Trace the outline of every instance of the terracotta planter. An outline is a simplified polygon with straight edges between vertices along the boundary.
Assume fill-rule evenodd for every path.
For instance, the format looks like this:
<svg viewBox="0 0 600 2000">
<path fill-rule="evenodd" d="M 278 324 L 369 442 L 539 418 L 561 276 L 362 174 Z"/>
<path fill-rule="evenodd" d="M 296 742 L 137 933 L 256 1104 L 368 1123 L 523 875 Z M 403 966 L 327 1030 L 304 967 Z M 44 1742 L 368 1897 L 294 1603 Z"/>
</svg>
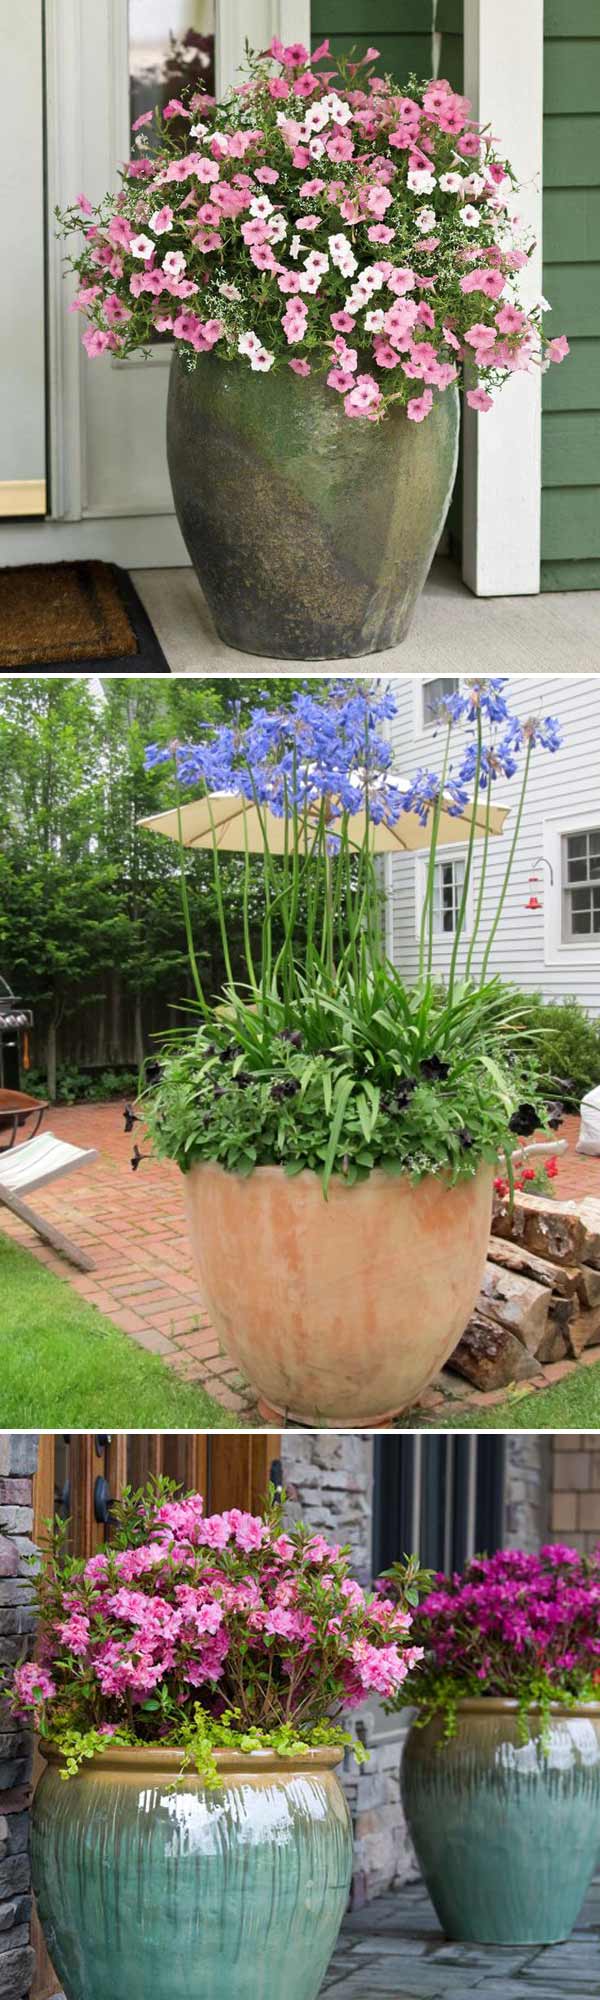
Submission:
<svg viewBox="0 0 600 2000">
<path fill-rule="evenodd" d="M 319 1178 L 309 1170 L 289 1179 L 280 1167 L 260 1167 L 247 1178 L 227 1173 L 219 1164 L 201 1163 L 184 1176 L 185 1202 L 203 1303 L 231 1359 L 259 1391 L 265 1412 L 327 1427 L 379 1424 L 410 1405 L 448 1358 L 467 1323 L 483 1276 L 490 1230 L 493 1168 L 484 1163 L 473 1178 L 450 1186 L 446 1177 L 429 1177 L 416 1186 L 378 1170 L 351 1189 L 334 1176 L 325 1202 Z"/>
<path fill-rule="evenodd" d="M 335 1772 L 342 1753 L 329 1749 L 310 1752 L 297 1766 L 266 1751 L 247 1756 L 217 1751 L 223 1786 L 209 1791 L 194 1772 L 175 1785 L 181 1760 L 175 1751 L 146 1749 L 108 1750 L 65 1784 L 58 1757 L 53 1755 L 33 1798 L 32 1869 L 38 1908 L 50 1954 L 68 2000 L 270 2000 L 282 1990 L 290 2000 L 316 2000 L 346 1906 L 351 1871 L 352 1839 L 348 1808 Z"/>
<path fill-rule="evenodd" d="M 552 1707 L 547 1742 L 542 1742 L 540 1711 L 529 1711 L 529 1741 L 520 1740 L 517 1702 L 483 1697 L 459 1703 L 456 1734 L 444 1742 L 444 1716 L 438 1714 L 423 1727 L 413 1724 L 405 1744 L 402 1768 L 402 1800 L 420 1866 L 444 1932 L 453 1939 L 496 1945 L 551 1944 L 568 1937 L 577 1917 L 596 1866 L 600 1823 L 600 1702 L 568 1710 Z"/>
<path fill-rule="evenodd" d="M 400 406 L 391 408 L 381 425 L 347 418 L 339 398 L 318 373 L 301 381 L 287 367 L 254 375 L 246 363 L 201 356 L 190 373 L 175 354 L 171 369 L 167 424 L 168 461 L 178 522 L 222 640 L 242 652 L 284 659 L 338 659 L 365 655 L 397 645 L 405 636 L 437 545 L 451 499 L 458 454 L 459 404 L 455 387 L 436 397 L 432 412 L 422 424 L 411 423 Z"/>
</svg>

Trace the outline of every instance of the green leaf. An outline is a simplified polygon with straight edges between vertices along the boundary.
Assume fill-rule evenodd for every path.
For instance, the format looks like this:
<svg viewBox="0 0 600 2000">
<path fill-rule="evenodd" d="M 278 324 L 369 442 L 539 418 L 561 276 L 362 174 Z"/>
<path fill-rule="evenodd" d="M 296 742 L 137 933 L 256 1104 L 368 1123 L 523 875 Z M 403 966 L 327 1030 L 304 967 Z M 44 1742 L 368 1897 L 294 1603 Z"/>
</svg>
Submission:
<svg viewBox="0 0 600 2000">
<path fill-rule="evenodd" d="M 347 1106 L 354 1086 L 352 1077 L 343 1077 L 336 1086 L 334 1095 L 335 1099 L 335 1108 L 325 1158 L 324 1170 L 322 1180 L 323 1191 L 326 1198 L 335 1159 L 337 1148 Z"/>
</svg>

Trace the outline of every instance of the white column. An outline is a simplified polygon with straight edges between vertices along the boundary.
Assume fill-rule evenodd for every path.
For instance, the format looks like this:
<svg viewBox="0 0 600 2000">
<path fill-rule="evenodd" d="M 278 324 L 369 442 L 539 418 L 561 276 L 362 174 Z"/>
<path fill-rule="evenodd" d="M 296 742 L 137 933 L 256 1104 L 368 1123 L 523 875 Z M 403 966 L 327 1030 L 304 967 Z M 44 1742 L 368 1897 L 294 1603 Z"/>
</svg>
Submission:
<svg viewBox="0 0 600 2000">
<path fill-rule="evenodd" d="M 541 377 L 538 369 L 532 375 L 514 375 L 495 396 L 495 410 L 481 416 L 464 407 L 463 579 L 479 596 L 533 594 L 540 588 L 541 461 Z M 473 105 L 473 115 L 496 135 L 502 152 L 510 161 L 523 188 L 516 205 L 517 212 L 536 237 L 537 246 L 527 270 L 520 273 L 522 295 L 527 304 L 539 299 L 542 283 L 543 0 L 464 0 L 464 88 Z"/>
</svg>

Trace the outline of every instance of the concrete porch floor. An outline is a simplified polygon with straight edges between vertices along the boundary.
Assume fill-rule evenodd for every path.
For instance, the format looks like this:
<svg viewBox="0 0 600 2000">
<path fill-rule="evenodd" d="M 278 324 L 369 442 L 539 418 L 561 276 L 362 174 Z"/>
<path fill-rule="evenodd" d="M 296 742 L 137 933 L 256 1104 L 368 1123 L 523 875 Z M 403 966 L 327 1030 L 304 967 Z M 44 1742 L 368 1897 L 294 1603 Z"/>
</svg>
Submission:
<svg viewBox="0 0 600 2000">
<path fill-rule="evenodd" d="M 409 634 L 403 645 L 391 651 L 349 661 L 293 662 L 263 658 L 231 650 L 219 639 L 195 574 L 191 568 L 134 570 L 131 574 L 173 673 L 209 675 L 332 673 L 495 673 L 585 673 L 600 669 L 600 592 L 548 593 L 531 597 L 475 598 L 464 585 L 452 561 L 439 557 L 434 563 Z"/>
<path fill-rule="evenodd" d="M 411 1882 L 346 1917 L 322 1990 L 332 2000 L 377 2000 L 377 1996 L 387 1996 L 387 2000 L 469 2000 L 535 2000 L 597 1999 L 600 1987 L 600 1877 L 595 1880 L 572 1937 L 563 1944 L 547 1948 L 531 1947 L 496 1948 L 447 1942 L 441 1931 L 427 1893 L 421 1881 Z"/>
</svg>

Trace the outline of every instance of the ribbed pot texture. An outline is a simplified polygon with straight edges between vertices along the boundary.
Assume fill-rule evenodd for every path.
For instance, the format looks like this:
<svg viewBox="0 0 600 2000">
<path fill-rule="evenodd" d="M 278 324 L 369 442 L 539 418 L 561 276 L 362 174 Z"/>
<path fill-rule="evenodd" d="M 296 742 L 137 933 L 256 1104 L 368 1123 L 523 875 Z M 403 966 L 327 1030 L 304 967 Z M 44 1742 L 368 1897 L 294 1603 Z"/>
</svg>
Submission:
<svg viewBox="0 0 600 2000">
<path fill-rule="evenodd" d="M 325 1201 L 319 1176 L 307 1170 L 288 1179 L 281 1167 L 258 1167 L 248 1177 L 227 1173 L 219 1164 L 201 1163 L 184 1176 L 184 1195 L 202 1300 L 232 1361 L 258 1390 L 266 1412 L 326 1426 L 379 1424 L 409 1405 L 444 1364 L 466 1326 L 483 1277 L 491 1220 L 492 1167 L 484 1163 L 472 1179 L 450 1186 L 445 1176 L 428 1177 L 416 1185 L 378 1170 L 352 1188 L 334 1176 Z"/>
<path fill-rule="evenodd" d="M 110 1751 L 64 1783 L 58 1758 L 51 1759 L 34 1796 L 32 1839 L 32 1871 L 37 1904 L 51 1958 L 69 2000 L 270 2000 L 281 1991 L 288 2000 L 316 2000 L 345 1909 L 351 1873 L 352 1841 L 348 1807 L 334 1768 L 341 1755 L 333 1750 L 313 1751 L 298 1766 L 265 1752 L 246 1757 L 217 1753 L 224 1781 L 220 1790 L 208 1790 L 194 1773 L 175 1786 L 180 1759 L 171 1751 Z"/>
<path fill-rule="evenodd" d="M 547 1744 L 542 1743 L 540 1711 L 529 1711 L 530 1740 L 520 1741 L 517 1703 L 484 1698 L 459 1704 L 456 1735 L 444 1743 L 444 1717 L 437 1715 L 423 1727 L 412 1725 L 405 1744 L 402 1767 L 402 1800 L 420 1867 L 444 1932 L 452 1939 L 495 1945 L 551 1944 L 569 1937 L 595 1870 L 600 1834 L 600 1703 L 567 1711 L 557 1706 L 552 1709 Z"/>
<path fill-rule="evenodd" d="M 334 659 L 362 656 L 394 647 L 405 637 L 444 524 L 454 484 L 458 452 L 459 404 L 455 387 L 436 397 L 431 413 L 420 425 L 408 420 L 402 408 L 393 406 L 381 423 L 346 418 L 341 400 L 317 373 L 302 380 L 286 367 L 254 375 L 247 363 L 200 355 L 189 373 L 176 353 L 171 366 L 167 422 L 168 461 L 176 511 L 182 534 L 222 639 L 244 653 L 284 659 Z"/>
</svg>

